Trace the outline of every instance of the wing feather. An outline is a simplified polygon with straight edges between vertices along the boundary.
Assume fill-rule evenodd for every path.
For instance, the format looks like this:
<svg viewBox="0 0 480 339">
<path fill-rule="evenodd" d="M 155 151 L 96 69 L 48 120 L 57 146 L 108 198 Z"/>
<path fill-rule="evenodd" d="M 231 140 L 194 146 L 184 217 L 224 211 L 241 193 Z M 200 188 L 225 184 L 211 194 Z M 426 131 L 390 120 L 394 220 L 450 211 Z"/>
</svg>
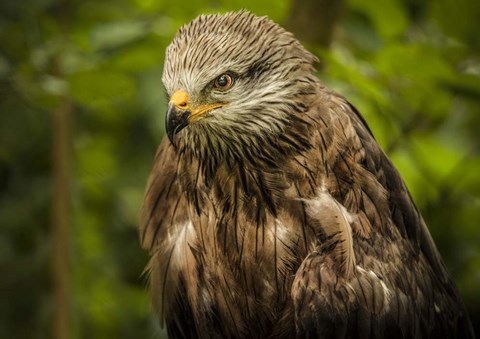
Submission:
<svg viewBox="0 0 480 339">
<path fill-rule="evenodd" d="M 317 107 L 307 113 L 313 121 L 317 121 L 318 134 L 314 134 L 319 154 L 311 159 L 322 159 L 320 164 L 308 164 L 310 168 L 320 168 L 316 182 L 324 182 L 317 196 L 306 199 L 308 216 L 316 228 L 317 234 L 316 244 L 304 260 L 295 276 L 291 292 L 294 304 L 297 335 L 301 337 L 315 336 L 368 338 L 388 336 L 406 338 L 432 337 L 457 333 L 463 337 L 474 337 L 468 316 L 427 228 L 398 172 L 377 144 L 360 113 L 341 97 L 329 92 L 327 98 L 321 98 L 317 104 L 323 106 L 328 105 L 328 109 Z"/>
</svg>

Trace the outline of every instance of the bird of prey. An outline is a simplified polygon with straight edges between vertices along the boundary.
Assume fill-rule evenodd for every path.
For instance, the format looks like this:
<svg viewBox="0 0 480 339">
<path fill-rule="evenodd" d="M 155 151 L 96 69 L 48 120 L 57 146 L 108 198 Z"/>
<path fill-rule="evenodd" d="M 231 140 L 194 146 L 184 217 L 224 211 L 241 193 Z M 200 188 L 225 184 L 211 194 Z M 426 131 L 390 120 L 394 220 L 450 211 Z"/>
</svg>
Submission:
<svg viewBox="0 0 480 339">
<path fill-rule="evenodd" d="M 420 214 L 399 174 L 375 140 L 360 113 L 345 99 L 323 85 L 315 75 L 313 66 L 317 59 L 288 32 L 267 18 L 242 11 L 226 14 L 201 15 L 180 29 L 167 49 L 162 80 L 169 98 L 166 120 L 166 136 L 159 146 L 146 190 L 140 228 L 141 245 L 152 253 L 148 267 L 153 305 L 171 338 L 303 338 L 422 338 L 473 337 L 470 321 L 455 286 Z"/>
</svg>

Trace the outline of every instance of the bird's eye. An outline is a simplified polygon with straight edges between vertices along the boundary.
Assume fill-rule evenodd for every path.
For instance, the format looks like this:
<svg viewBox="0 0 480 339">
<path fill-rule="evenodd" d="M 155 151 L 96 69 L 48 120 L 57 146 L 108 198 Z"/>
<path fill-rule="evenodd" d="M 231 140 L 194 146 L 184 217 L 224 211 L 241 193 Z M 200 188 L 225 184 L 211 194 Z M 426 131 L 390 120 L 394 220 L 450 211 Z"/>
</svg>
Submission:
<svg viewBox="0 0 480 339">
<path fill-rule="evenodd" d="M 215 79 L 214 86 L 216 89 L 220 90 L 225 91 L 231 88 L 234 82 L 233 78 L 230 74 L 226 73 L 224 73 Z"/>
</svg>

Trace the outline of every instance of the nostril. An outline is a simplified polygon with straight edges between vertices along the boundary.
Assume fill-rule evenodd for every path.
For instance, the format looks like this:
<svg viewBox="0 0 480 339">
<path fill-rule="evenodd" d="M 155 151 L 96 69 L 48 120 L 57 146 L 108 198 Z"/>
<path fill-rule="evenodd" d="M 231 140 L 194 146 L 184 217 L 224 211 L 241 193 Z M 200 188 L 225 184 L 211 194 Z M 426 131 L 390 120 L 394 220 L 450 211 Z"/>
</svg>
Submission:
<svg viewBox="0 0 480 339">
<path fill-rule="evenodd" d="M 186 103 L 185 101 L 180 103 L 179 102 L 178 107 L 182 108 L 186 108 L 187 106 L 187 101 Z"/>
</svg>

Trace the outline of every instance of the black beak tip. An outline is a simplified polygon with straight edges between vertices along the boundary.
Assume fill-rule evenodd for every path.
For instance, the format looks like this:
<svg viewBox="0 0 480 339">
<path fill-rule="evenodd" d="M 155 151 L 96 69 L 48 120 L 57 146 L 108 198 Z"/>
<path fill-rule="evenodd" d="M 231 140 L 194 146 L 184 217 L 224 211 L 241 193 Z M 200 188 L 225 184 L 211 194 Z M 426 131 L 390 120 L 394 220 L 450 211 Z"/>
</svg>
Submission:
<svg viewBox="0 0 480 339">
<path fill-rule="evenodd" d="M 166 115 L 166 119 L 165 124 L 166 128 L 166 132 L 171 144 L 176 148 L 175 139 L 175 135 L 181 130 L 188 125 L 188 119 L 191 114 L 190 110 L 183 110 L 179 109 L 173 105 L 170 105 Z"/>
<path fill-rule="evenodd" d="M 170 131 L 167 131 L 167 135 L 170 142 L 174 148 L 176 148 L 175 139 L 175 135 L 172 130 L 168 130 Z"/>
</svg>

